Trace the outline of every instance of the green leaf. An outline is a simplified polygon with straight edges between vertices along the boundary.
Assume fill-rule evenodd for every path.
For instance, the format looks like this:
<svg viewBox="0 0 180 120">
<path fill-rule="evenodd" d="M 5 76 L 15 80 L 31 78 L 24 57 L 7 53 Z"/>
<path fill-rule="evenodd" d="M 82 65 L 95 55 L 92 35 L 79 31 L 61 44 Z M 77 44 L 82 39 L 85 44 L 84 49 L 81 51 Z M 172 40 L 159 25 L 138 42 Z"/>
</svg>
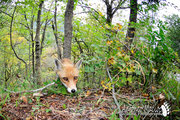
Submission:
<svg viewBox="0 0 180 120">
<path fill-rule="evenodd" d="M 63 103 L 62 108 L 65 109 L 67 108 L 65 103 L 64 105 Z"/>
<path fill-rule="evenodd" d="M 84 70 L 85 69 L 84 71 L 86 72 L 90 72 L 89 67 L 90 66 L 85 66 Z"/>
<path fill-rule="evenodd" d="M 47 109 L 45 110 L 47 113 L 53 111 L 51 109 Z"/>
<path fill-rule="evenodd" d="M 128 83 L 132 83 L 132 79 L 133 81 L 132 77 L 128 77 L 127 80 L 130 82 Z"/>
<path fill-rule="evenodd" d="M 136 69 L 135 72 L 137 75 L 141 75 L 141 71 L 140 71 Z"/>
<path fill-rule="evenodd" d="M 91 66 L 90 68 L 89 66 L 89 71 L 92 72 L 94 72 L 95 71 L 93 66 Z"/>
</svg>

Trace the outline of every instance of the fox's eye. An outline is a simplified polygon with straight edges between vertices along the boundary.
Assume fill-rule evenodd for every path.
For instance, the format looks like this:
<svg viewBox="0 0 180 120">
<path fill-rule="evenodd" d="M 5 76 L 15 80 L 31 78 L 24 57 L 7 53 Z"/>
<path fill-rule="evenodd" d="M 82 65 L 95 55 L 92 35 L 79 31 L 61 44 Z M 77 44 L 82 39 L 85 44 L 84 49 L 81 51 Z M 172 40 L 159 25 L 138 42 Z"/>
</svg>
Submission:
<svg viewBox="0 0 180 120">
<path fill-rule="evenodd" d="M 68 81 L 68 78 L 67 77 L 63 77 L 63 80 Z"/>
<path fill-rule="evenodd" d="M 78 76 L 74 76 L 74 80 L 77 80 L 78 78 Z"/>
</svg>

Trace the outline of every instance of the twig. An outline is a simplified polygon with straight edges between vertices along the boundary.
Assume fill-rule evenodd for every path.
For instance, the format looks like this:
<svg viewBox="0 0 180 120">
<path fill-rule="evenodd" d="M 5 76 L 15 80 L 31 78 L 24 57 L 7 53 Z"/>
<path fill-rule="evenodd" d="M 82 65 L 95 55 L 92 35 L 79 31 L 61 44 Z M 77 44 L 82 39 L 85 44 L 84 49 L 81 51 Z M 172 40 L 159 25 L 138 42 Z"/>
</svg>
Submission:
<svg viewBox="0 0 180 120">
<path fill-rule="evenodd" d="M 122 99 L 127 99 L 132 101 L 135 100 L 139 100 L 143 99 L 143 101 L 152 102 L 155 100 L 148 100 L 147 97 L 137 96 L 132 96 L 134 97 L 125 95 L 115 93 L 116 96 Z"/>
<path fill-rule="evenodd" d="M 116 98 L 115 93 L 114 84 L 112 84 L 112 94 L 113 98 L 115 103 L 118 108 L 119 112 L 119 116 L 120 120 L 123 120 L 122 111 L 120 110 L 120 106 Z M 111 81 L 111 83 L 113 83 L 112 77 L 111 76 L 109 72 L 109 68 L 107 67 L 107 63 L 106 66 L 107 73 Z"/>
<path fill-rule="evenodd" d="M 60 116 L 65 118 L 68 119 L 66 118 L 71 119 L 72 117 L 72 116 L 69 111 L 65 110 L 60 110 L 62 111 L 54 109 L 51 105 L 50 110 L 53 110 L 51 111 L 55 114 L 59 113 L 57 114 L 60 115 Z"/>
<path fill-rule="evenodd" d="M 98 110 L 102 108 L 102 106 L 99 107 L 93 110 L 92 109 L 86 113 L 85 118 L 87 118 L 89 114 L 91 114 L 93 112 Z"/>
<path fill-rule="evenodd" d="M 102 92 L 100 97 L 99 98 L 96 103 L 98 105 L 104 95 L 105 87 Z"/>
<path fill-rule="evenodd" d="M 41 91 L 50 86 L 54 85 L 56 83 L 54 82 L 52 83 L 51 83 L 41 88 L 33 90 L 29 90 L 14 92 L 16 91 L 11 91 L 7 89 L 4 89 L 5 91 L 16 94 L 23 93 L 28 93 Z"/>
</svg>

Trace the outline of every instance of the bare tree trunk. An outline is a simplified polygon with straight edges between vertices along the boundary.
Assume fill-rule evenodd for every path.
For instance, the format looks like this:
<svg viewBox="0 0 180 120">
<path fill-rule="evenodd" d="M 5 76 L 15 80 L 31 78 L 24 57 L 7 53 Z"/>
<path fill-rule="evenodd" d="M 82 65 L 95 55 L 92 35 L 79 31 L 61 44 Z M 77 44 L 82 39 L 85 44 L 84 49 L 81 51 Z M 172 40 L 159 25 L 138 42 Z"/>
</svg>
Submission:
<svg viewBox="0 0 180 120">
<path fill-rule="evenodd" d="M 74 4 L 74 0 L 68 0 L 67 6 L 66 7 L 65 16 L 64 31 L 64 38 L 63 53 L 63 57 L 65 58 L 69 58 L 70 60 L 71 56 L 71 50 L 72 34 L 73 27 L 72 24 L 73 14 Z"/>
<path fill-rule="evenodd" d="M 34 42 L 33 27 L 34 15 L 33 16 L 31 22 L 31 38 L 32 46 L 31 44 L 32 48 L 32 67 L 33 75 L 33 79 L 35 76 L 35 56 L 34 51 L 35 47 Z"/>
<path fill-rule="evenodd" d="M 105 0 L 105 2 L 107 9 L 107 17 L 106 22 L 110 25 L 111 25 L 113 17 L 113 15 L 112 10 L 113 12 L 112 8 L 112 4 L 109 4 L 109 0 Z"/>
<path fill-rule="evenodd" d="M 126 39 L 125 40 L 126 42 L 125 51 L 129 50 L 127 48 L 127 47 L 130 48 L 131 44 L 132 44 L 135 32 L 135 27 L 133 26 L 132 25 L 137 22 L 137 10 L 138 12 L 137 4 L 137 0 L 130 0 L 130 14 L 128 28 L 126 35 Z"/>
<path fill-rule="evenodd" d="M 41 20 L 41 11 L 44 1 L 39 0 L 41 1 L 39 5 L 39 8 L 37 18 L 37 24 L 36 31 L 35 44 L 36 42 L 35 50 L 36 56 L 35 71 L 36 83 L 39 84 L 41 84 L 41 53 L 40 38 L 40 34 L 41 22 L 40 24 Z"/>
<path fill-rule="evenodd" d="M 57 27 L 57 18 L 56 20 L 57 16 L 56 18 L 57 12 L 57 0 L 55 0 L 55 7 L 54 20 L 54 24 L 52 24 L 52 26 L 54 33 L 56 43 L 57 47 L 58 59 L 61 59 L 62 58 L 61 47 L 61 42 L 58 41 Z"/>
</svg>

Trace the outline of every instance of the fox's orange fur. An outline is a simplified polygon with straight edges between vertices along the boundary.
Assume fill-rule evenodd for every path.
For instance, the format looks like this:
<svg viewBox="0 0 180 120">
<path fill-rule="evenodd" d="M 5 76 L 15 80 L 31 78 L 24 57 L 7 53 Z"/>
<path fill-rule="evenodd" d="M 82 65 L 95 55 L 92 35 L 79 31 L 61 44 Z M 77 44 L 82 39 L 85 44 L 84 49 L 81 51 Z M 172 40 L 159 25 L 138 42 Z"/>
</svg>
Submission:
<svg viewBox="0 0 180 120">
<path fill-rule="evenodd" d="M 70 62 L 72 61 L 66 58 L 62 59 L 61 61 L 59 60 L 55 60 L 55 61 L 57 68 L 56 72 L 61 81 L 64 85 L 67 88 L 68 92 L 73 93 L 77 91 L 76 82 L 77 84 L 79 72 L 80 66 L 82 62 L 82 60 L 80 60 L 75 64 L 72 63 L 74 62 Z"/>
</svg>

